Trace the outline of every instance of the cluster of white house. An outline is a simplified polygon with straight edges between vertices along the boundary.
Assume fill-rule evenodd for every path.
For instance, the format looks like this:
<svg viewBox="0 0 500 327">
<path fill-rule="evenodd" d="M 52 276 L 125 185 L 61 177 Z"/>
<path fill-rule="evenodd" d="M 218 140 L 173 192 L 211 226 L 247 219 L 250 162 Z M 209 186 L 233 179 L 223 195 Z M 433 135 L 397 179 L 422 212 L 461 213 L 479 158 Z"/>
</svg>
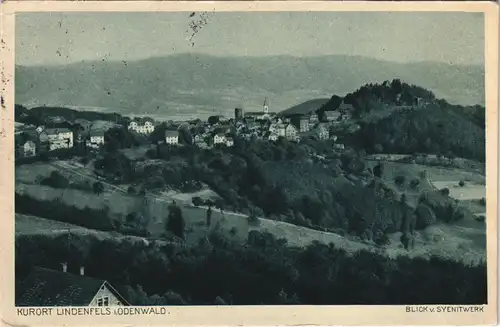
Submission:
<svg viewBox="0 0 500 327">
<path fill-rule="evenodd" d="M 85 142 L 88 148 L 97 149 L 104 144 L 104 131 L 90 131 L 83 136 L 82 134 L 78 134 L 77 138 L 74 137 L 75 133 L 68 128 L 47 128 L 44 126 L 33 127 L 27 126 L 27 127 L 16 129 L 15 137 L 23 140 L 17 143 L 17 150 L 16 154 L 21 157 L 31 157 L 36 155 L 37 153 L 45 151 L 52 151 L 60 149 L 67 149 L 71 148 L 75 145 L 75 141 L 81 143 Z"/>
<path fill-rule="evenodd" d="M 270 112 L 266 101 L 261 111 L 244 113 L 243 109 L 237 107 L 234 112 L 234 118 L 230 119 L 223 116 L 212 116 L 212 122 L 200 122 L 190 125 L 186 123 L 184 127 L 192 132 L 193 144 L 203 148 L 219 145 L 234 146 L 233 134 L 247 140 L 254 138 L 263 140 L 276 141 L 281 138 L 293 141 L 299 141 L 301 137 L 313 136 L 322 140 L 331 139 L 336 141 L 337 137 L 330 133 L 330 127 L 343 121 L 350 117 L 351 105 L 341 104 L 337 111 L 325 111 L 320 119 L 314 109 L 302 113 L 287 115 L 278 115 Z M 172 145 L 180 144 L 180 130 L 165 130 L 165 143 Z M 134 122 L 129 125 L 129 129 L 135 130 L 144 126 Z"/>
<path fill-rule="evenodd" d="M 261 111 L 245 113 L 241 108 L 235 109 L 234 118 L 229 119 L 222 116 L 213 116 L 217 122 L 207 122 L 199 121 L 195 124 L 184 123 L 175 130 L 166 130 L 164 136 L 164 143 L 172 145 L 180 144 L 180 133 L 183 126 L 192 131 L 193 144 L 203 148 L 220 145 L 230 147 L 234 145 L 233 135 L 237 135 L 243 139 L 250 140 L 254 138 L 263 140 L 276 141 L 281 138 L 293 141 L 299 141 L 301 137 L 314 136 L 321 140 L 330 139 L 336 140 L 336 136 L 330 134 L 330 127 L 350 117 L 351 105 L 342 103 L 336 111 L 324 111 L 320 118 L 314 109 L 303 112 L 287 114 L 270 113 L 266 100 Z M 24 157 L 29 157 L 44 149 L 49 151 L 73 147 L 75 142 L 80 144 L 84 143 L 89 149 L 98 149 L 105 143 L 104 130 L 85 129 L 85 133 L 75 133 L 67 128 L 46 128 L 42 126 L 28 128 L 24 127 L 18 130 L 16 126 L 16 135 L 24 134 L 31 136 L 24 139 L 21 143 L 17 142 L 17 152 Z M 134 118 L 127 126 L 128 130 L 135 133 L 146 135 L 152 134 L 156 127 L 155 120 L 148 118 Z M 89 122 L 76 120 L 75 123 L 82 125 Z"/>
</svg>

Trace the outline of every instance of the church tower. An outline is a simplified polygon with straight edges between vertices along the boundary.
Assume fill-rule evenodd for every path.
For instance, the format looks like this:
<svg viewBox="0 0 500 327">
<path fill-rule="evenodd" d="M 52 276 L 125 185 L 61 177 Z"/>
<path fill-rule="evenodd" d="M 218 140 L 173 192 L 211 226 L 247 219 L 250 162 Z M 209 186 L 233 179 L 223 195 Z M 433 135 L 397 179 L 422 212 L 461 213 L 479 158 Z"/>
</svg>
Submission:
<svg viewBox="0 0 500 327">
<path fill-rule="evenodd" d="M 265 98 L 263 106 L 263 112 L 264 114 L 268 114 L 269 112 L 269 110 L 267 102 L 267 98 Z"/>
</svg>

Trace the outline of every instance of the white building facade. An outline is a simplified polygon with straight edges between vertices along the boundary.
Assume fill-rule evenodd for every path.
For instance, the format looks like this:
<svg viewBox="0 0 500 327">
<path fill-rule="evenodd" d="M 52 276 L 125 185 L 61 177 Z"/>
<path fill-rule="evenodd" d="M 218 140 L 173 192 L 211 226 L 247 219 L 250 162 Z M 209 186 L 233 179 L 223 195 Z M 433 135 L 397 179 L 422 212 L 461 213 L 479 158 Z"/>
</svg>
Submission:
<svg viewBox="0 0 500 327">
<path fill-rule="evenodd" d="M 73 132 L 65 128 L 60 129 L 46 129 L 41 133 L 46 134 L 47 140 L 49 144 L 49 150 L 54 150 L 66 148 L 73 148 Z"/>
</svg>

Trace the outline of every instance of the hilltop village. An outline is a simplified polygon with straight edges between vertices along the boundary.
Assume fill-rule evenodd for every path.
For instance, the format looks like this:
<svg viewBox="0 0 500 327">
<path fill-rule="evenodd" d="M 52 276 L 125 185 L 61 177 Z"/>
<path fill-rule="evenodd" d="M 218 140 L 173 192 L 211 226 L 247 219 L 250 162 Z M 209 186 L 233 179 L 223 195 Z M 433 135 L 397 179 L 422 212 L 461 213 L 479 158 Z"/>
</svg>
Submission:
<svg viewBox="0 0 500 327">
<path fill-rule="evenodd" d="M 124 125 L 109 123 L 102 126 L 94 126 L 91 121 L 81 119 L 69 120 L 58 116 L 46 117 L 43 125 L 36 126 L 31 124 L 16 123 L 16 158 L 31 157 L 45 152 L 76 147 L 96 151 L 105 145 L 107 139 L 104 134 L 111 128 L 123 128 L 132 133 L 144 136 L 148 136 L 156 132 L 161 134 L 164 138 L 155 138 L 156 142 L 174 145 L 192 144 L 204 149 L 209 149 L 215 146 L 221 146 L 230 147 L 234 145 L 234 136 L 250 141 L 254 139 L 263 140 L 274 142 L 281 138 L 295 142 L 300 142 L 301 138 L 315 138 L 319 140 L 329 140 L 337 141 L 337 137 L 334 133 L 335 127 L 341 126 L 352 118 L 353 105 L 342 102 L 336 110 L 325 110 L 318 114 L 317 107 L 311 106 L 304 108 L 291 108 L 280 113 L 270 111 L 266 99 L 260 112 L 246 112 L 241 108 L 234 108 L 234 117 L 226 117 L 221 115 L 211 116 L 205 121 L 200 120 L 181 122 L 159 122 L 149 118 L 134 118 L 129 121 L 124 121 Z M 186 138 L 181 134 L 187 130 L 190 134 L 190 141 L 186 143 Z M 336 143 L 335 148 L 340 150 L 344 148 L 343 143 Z"/>
</svg>

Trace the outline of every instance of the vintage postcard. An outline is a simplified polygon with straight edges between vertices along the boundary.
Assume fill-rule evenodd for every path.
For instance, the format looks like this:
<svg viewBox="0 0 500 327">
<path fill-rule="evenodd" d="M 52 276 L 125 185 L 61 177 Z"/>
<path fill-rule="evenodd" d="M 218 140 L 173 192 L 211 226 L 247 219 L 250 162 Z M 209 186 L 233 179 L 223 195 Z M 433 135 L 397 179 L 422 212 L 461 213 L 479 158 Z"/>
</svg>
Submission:
<svg viewBox="0 0 500 327">
<path fill-rule="evenodd" d="M 498 6 L 491 2 L 233 2 L 7 1 L 0 5 L 2 77 L 0 149 L 2 198 L 1 321 L 10 326 L 133 325 L 225 326 L 326 325 L 493 325 L 497 320 Z"/>
</svg>

